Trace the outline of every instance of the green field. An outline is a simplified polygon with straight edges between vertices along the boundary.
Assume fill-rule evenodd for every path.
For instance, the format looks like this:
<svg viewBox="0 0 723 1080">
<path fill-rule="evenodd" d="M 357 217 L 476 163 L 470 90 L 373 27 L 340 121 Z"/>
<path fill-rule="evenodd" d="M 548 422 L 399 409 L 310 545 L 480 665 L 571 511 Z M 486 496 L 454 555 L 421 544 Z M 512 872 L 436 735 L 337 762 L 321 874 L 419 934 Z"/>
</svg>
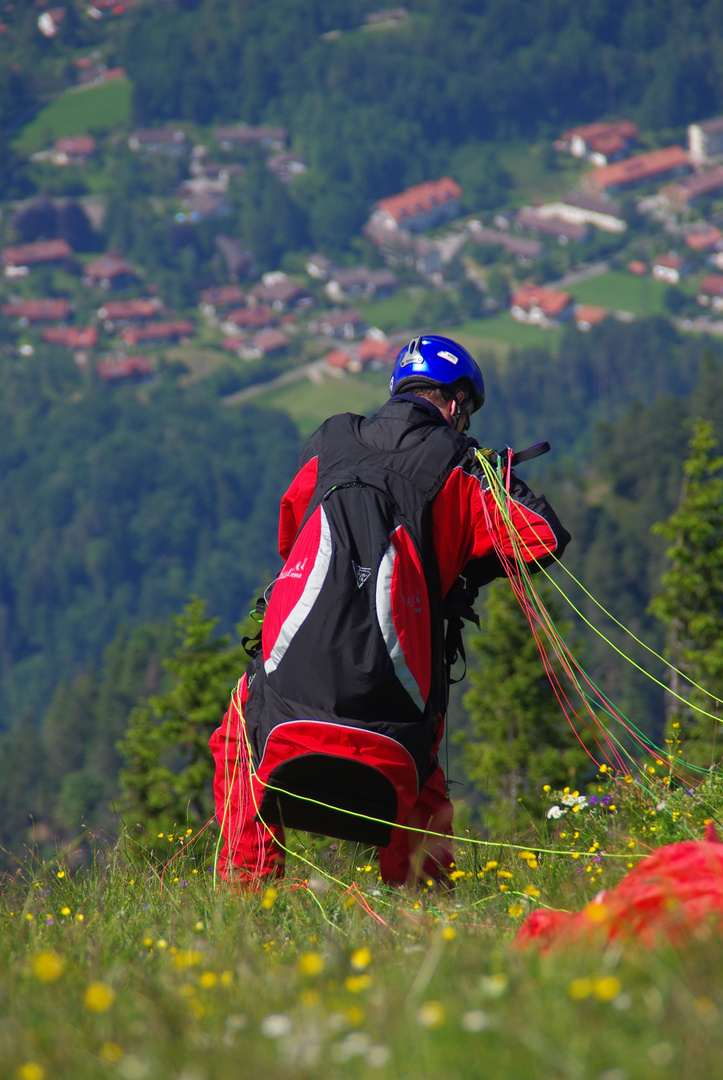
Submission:
<svg viewBox="0 0 723 1080">
<path fill-rule="evenodd" d="M 642 773 L 639 778 L 599 778 L 616 802 L 582 806 L 555 825 L 538 822 L 524 833 L 485 840 L 468 831 L 459 836 L 454 889 L 386 887 L 379 879 L 375 852 L 363 846 L 290 832 L 286 879 L 266 881 L 250 891 L 214 879 L 214 826 L 195 829 L 184 823 L 148 837 L 145 853 L 120 844 L 97 850 L 88 867 L 78 868 L 63 854 L 43 862 L 32 854 L 3 880 L 0 898 L 0 1057 L 3 1080 L 234 1080 L 251 1075 L 270 1080 L 632 1080 L 717 1080 L 723 1058 L 723 943 L 720 932 L 720 862 L 708 848 L 709 886 L 698 873 L 688 893 L 694 904 L 715 901 L 682 932 L 673 903 L 665 904 L 665 884 L 648 871 L 645 901 L 621 918 L 603 890 L 609 890 L 656 846 L 703 837 L 703 818 L 720 818 L 720 780 L 712 775 L 690 796 Z M 583 913 L 584 938 L 522 949 L 514 938 L 525 917 L 551 908 Z M 661 937 L 646 938 L 641 931 L 655 917 Z"/>
<path fill-rule="evenodd" d="M 130 121 L 132 86 L 128 78 L 120 78 L 106 83 L 84 87 L 65 92 L 40 111 L 31 122 L 27 124 L 13 141 L 14 150 L 24 156 L 46 149 L 59 138 L 127 127 Z"/>
<path fill-rule="evenodd" d="M 564 332 L 563 328 L 546 329 L 517 322 L 509 312 L 502 312 L 489 318 L 471 320 L 448 331 L 450 335 L 459 340 L 473 352 L 491 349 L 501 355 L 505 355 L 512 348 L 540 347 L 553 351 L 558 347 L 561 337 Z"/>
<path fill-rule="evenodd" d="M 509 192 L 509 203 L 515 206 L 526 205 L 536 201 L 546 201 L 562 197 L 579 184 L 580 176 L 587 169 L 573 157 L 559 154 L 556 159 L 556 167 L 551 169 L 546 167 L 543 157 L 547 145 L 543 142 L 534 144 L 524 142 L 509 142 L 496 148 L 500 165 L 510 173 L 513 183 Z"/>
<path fill-rule="evenodd" d="M 306 378 L 253 398 L 253 404 L 286 412 L 298 427 L 305 439 L 326 419 L 334 413 L 349 411 L 365 415 L 378 409 L 388 395 L 388 375 L 380 372 L 366 372 L 360 375 L 321 373 L 317 381 Z"/>
<path fill-rule="evenodd" d="M 567 291 L 579 302 L 588 303 L 614 311 L 627 311 L 639 316 L 648 316 L 665 313 L 664 297 L 669 285 L 655 280 L 648 276 L 638 276 L 621 271 L 611 271 L 605 274 L 588 279 L 570 287 Z"/>
<path fill-rule="evenodd" d="M 413 326 L 418 317 L 417 313 L 420 305 L 420 298 L 423 294 L 422 290 L 401 289 L 391 296 L 379 300 L 367 301 L 359 301 L 355 305 L 370 325 L 377 327 L 386 333 L 402 330 Z"/>
</svg>

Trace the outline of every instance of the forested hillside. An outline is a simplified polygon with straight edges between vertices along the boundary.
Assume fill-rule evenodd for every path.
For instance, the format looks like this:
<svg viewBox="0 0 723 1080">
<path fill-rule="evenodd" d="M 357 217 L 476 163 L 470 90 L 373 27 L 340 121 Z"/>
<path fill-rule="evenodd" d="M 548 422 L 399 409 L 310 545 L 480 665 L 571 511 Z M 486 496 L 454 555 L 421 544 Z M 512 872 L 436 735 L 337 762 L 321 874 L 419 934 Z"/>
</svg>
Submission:
<svg viewBox="0 0 723 1080">
<path fill-rule="evenodd" d="M 0 188 L 4 242 L 70 240 L 75 256 L 69 267 L 40 266 L 2 283 L 18 302 L 41 296 L 73 298 L 68 322 L 98 330 L 101 350 L 124 352 L 124 340 L 97 315 L 108 297 L 106 285 L 88 286 L 83 276 L 92 256 L 122 251 L 139 278 L 118 296 L 153 295 L 169 314 L 189 315 L 195 336 L 180 352 L 209 348 L 211 376 L 188 379 L 186 368 L 149 351 L 153 376 L 144 386 L 101 385 L 86 354 L 55 354 L 37 329 L 9 316 L 0 328 L 0 843 L 22 839 L 29 815 L 69 840 L 83 819 L 113 829 L 119 741 L 135 703 L 166 686 L 163 661 L 174 650 L 169 619 L 197 593 L 225 633 L 243 618 L 255 593 L 277 569 L 276 524 L 280 496 L 292 473 L 302 439 L 286 414 L 221 406 L 218 396 L 317 358 L 328 345 L 305 337 L 308 316 L 293 312 L 285 353 L 254 361 L 222 351 L 218 326 L 199 318 L 199 299 L 208 287 L 238 281 L 218 253 L 219 229 L 254 257 L 258 272 L 282 267 L 301 278 L 310 252 L 329 253 L 345 268 L 362 259 L 379 268 L 383 256 L 360 231 L 374 201 L 421 181 L 451 174 L 463 189 L 460 209 L 469 216 L 509 208 L 510 176 L 500 163 L 510 143 L 537 139 L 535 166 L 547 183 L 567 174 L 551 142 L 572 123 L 625 114 L 641 125 L 641 150 L 681 139 L 685 123 L 723 111 L 723 0 L 529 3 L 525 0 L 417 0 L 381 22 L 372 0 L 276 0 L 272 9 L 256 0 L 179 0 L 175 3 L 140 3 L 95 23 L 79 5 L 69 5 L 62 35 L 42 41 L 34 9 L 8 5 L 0 33 Z M 534 487 L 543 486 L 575 537 L 565 563 L 628 628 L 660 649 L 663 630 L 646 611 L 663 567 L 663 541 L 650 532 L 677 504 L 689 419 L 708 416 L 723 436 L 722 350 L 716 339 L 683 334 L 668 317 L 642 318 L 653 309 L 618 303 L 634 322 L 609 319 L 586 334 L 557 327 L 554 346 L 481 353 L 489 399 L 473 430 L 486 447 L 551 441 L 553 454 L 524 467 Z M 434 284 L 398 267 L 411 312 L 442 330 L 489 313 L 528 272 L 546 281 L 598 259 L 647 258 L 669 243 L 669 233 L 644 231 L 632 200 L 624 210 L 626 235 L 554 246 L 531 267 L 506 256 L 492 271 L 472 239 Z M 123 65 L 134 113 L 117 131 L 97 116 L 98 157 L 75 171 L 21 157 L 9 141 L 38 106 L 74 83 L 73 63 L 99 47 L 105 68 Z M 648 732 L 662 724 L 661 694 L 586 630 L 577 639 L 582 659 L 616 702 Z M 280 124 L 308 167 L 290 182 L 271 173 L 257 148 L 225 156 L 214 126 Z M 179 221 L 180 196 L 197 144 L 208 142 L 218 171 L 233 165 L 225 217 Z M 184 155 L 136 154 L 129 142 L 131 125 L 157 127 L 184 121 Z M 97 200 L 93 226 L 75 201 L 57 207 L 58 195 Z M 311 306 L 331 307 L 320 281 L 303 283 Z M 673 300 L 697 316 L 696 295 L 674 290 Z M 463 258 L 476 263 L 481 286 L 465 275 Z M 605 630 L 626 652 L 630 646 L 615 627 Z M 586 617 L 600 622 L 589 599 L 580 598 Z"/>
<path fill-rule="evenodd" d="M 311 167 L 293 192 L 314 225 L 330 221 L 347 237 L 360 227 L 369 202 L 436 175 L 454 174 L 469 194 L 497 181 L 488 171 L 495 143 L 522 136 L 550 135 L 567 124 L 625 112 L 647 130 L 680 129 L 693 117 L 710 115 L 723 107 L 720 72 L 723 8 L 719 0 L 684 3 L 603 0 L 591 6 L 564 0 L 539 5 L 520 0 L 450 0 L 419 0 L 407 6 L 408 17 L 391 30 L 361 29 L 365 15 L 378 9 L 374 3 L 326 3 L 277 0 L 274 20 L 267 19 L 265 6 L 251 0 L 204 0 L 183 4 L 171 28 L 162 5 L 141 5 L 118 46 L 118 57 L 133 79 L 136 119 L 142 124 L 181 118 L 203 124 L 224 121 L 285 123 Z"/>
<path fill-rule="evenodd" d="M 121 388 L 88 387 L 79 376 L 56 370 L 55 388 L 47 357 L 27 360 L 18 371 L 6 366 L 3 374 L 0 433 L 1 504 L 0 509 L 0 591 L 2 607 L 2 714 L 5 726 L 29 707 L 38 716 L 56 684 L 97 663 L 119 627 L 160 619 L 181 608 L 193 591 L 206 598 L 226 629 L 244 617 L 257 584 L 276 569 L 276 517 L 280 496 L 295 464 L 300 440 L 286 418 L 269 412 L 221 409 L 214 398 L 158 386 L 150 396 Z"/>
</svg>

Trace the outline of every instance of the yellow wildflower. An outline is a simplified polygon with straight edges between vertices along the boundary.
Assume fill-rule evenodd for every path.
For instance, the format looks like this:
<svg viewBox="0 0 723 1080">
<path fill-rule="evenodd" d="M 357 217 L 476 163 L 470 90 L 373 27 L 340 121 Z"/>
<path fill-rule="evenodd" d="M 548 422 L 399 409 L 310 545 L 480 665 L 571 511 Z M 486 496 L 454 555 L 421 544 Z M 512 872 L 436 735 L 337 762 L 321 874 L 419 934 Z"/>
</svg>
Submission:
<svg viewBox="0 0 723 1080">
<path fill-rule="evenodd" d="M 84 1006 L 87 1011 L 95 1013 L 103 1013 L 108 1011 L 112 1006 L 115 1000 L 116 994 L 115 990 L 107 984 L 101 981 L 94 981 L 88 985 L 85 991 L 83 999 Z"/>
<path fill-rule="evenodd" d="M 23 1064 L 17 1071 L 17 1076 L 18 1080 L 44 1080 L 45 1075 L 45 1071 L 41 1065 L 36 1062 L 30 1061 Z"/>
<path fill-rule="evenodd" d="M 324 970 L 324 959 L 321 954 L 314 952 L 308 952 L 301 955 L 298 960 L 297 966 L 301 976 L 312 977 L 318 976 Z"/>
<path fill-rule="evenodd" d="M 124 1055 L 123 1050 L 119 1044 L 114 1042 L 106 1042 L 101 1045 L 99 1052 L 101 1059 L 110 1064 L 116 1064 L 121 1060 Z"/>
<path fill-rule="evenodd" d="M 588 977 L 581 977 L 571 981 L 568 986 L 568 995 L 574 1000 L 581 1000 L 590 996 L 593 992 L 593 980 Z"/>
<path fill-rule="evenodd" d="M 53 982 L 60 978 L 64 969 L 64 962 L 61 956 L 57 953 L 51 950 L 47 950 L 37 954 L 32 961 L 32 971 L 34 976 L 42 982 Z"/>
<path fill-rule="evenodd" d="M 427 1001 L 419 1009 L 417 1013 L 417 1021 L 421 1026 L 434 1029 L 439 1027 L 444 1023 L 445 1017 L 445 1012 L 444 1007 L 440 1001 Z"/>
<path fill-rule="evenodd" d="M 608 908 L 604 903 L 592 901 L 584 909 L 584 914 L 587 920 L 594 923 L 600 923 L 605 921 L 608 917 Z"/>
<path fill-rule="evenodd" d="M 612 975 L 595 978 L 593 982 L 593 993 L 596 998 L 601 1001 L 611 1001 L 618 996 L 622 988 L 621 984 L 618 978 Z"/>
<path fill-rule="evenodd" d="M 353 969 L 361 971 L 367 968 L 371 961 L 371 953 L 368 947 L 361 947 L 353 952 L 350 957 L 350 964 Z"/>
<path fill-rule="evenodd" d="M 358 1027 L 363 1022 L 365 1015 L 364 1010 L 357 1005 L 353 1005 L 345 1012 L 350 1025 L 354 1028 Z"/>
</svg>

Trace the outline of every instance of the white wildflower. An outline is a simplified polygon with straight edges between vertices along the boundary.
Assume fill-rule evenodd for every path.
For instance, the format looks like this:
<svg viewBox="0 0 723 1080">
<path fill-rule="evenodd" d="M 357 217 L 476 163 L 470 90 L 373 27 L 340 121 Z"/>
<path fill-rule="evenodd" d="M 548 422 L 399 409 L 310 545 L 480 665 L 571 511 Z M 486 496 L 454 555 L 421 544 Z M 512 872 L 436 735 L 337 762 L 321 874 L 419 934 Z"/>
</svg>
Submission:
<svg viewBox="0 0 723 1080">
<path fill-rule="evenodd" d="M 261 1022 L 260 1028 L 261 1032 L 266 1038 L 273 1039 L 282 1037 L 289 1034 L 292 1030 L 292 1023 L 291 1019 L 288 1015 L 280 1013 L 273 1013 L 266 1016 Z"/>
<path fill-rule="evenodd" d="M 388 1063 L 391 1057 L 391 1051 L 385 1044 L 372 1044 L 365 1053 L 365 1062 L 368 1068 L 373 1068 L 382 1067 Z"/>
<path fill-rule="evenodd" d="M 460 1021 L 463 1029 L 471 1033 L 475 1033 L 487 1030 L 493 1026 L 491 1016 L 482 1010 L 476 1009 L 465 1012 L 462 1016 Z"/>
<path fill-rule="evenodd" d="M 561 807 L 555 804 L 548 809 L 546 813 L 546 819 L 558 819 L 564 815 L 568 811 L 561 809 Z"/>
<path fill-rule="evenodd" d="M 355 1031 L 350 1033 L 342 1040 L 331 1047 L 330 1054 L 333 1060 L 338 1063 L 342 1063 L 351 1059 L 352 1057 L 364 1054 L 370 1049 L 372 1041 L 370 1036 L 367 1033 Z"/>
</svg>

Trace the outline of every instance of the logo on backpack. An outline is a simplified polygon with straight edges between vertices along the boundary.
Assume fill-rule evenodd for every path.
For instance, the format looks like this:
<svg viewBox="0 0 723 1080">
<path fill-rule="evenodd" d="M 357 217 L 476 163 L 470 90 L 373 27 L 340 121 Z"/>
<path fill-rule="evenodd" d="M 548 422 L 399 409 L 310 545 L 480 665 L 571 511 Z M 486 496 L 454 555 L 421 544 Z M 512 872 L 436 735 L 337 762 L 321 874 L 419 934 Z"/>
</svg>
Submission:
<svg viewBox="0 0 723 1080">
<path fill-rule="evenodd" d="M 368 579 L 371 574 L 371 567 L 363 567 L 359 565 L 352 559 L 352 565 L 356 579 L 358 589 L 361 589 Z"/>
</svg>

